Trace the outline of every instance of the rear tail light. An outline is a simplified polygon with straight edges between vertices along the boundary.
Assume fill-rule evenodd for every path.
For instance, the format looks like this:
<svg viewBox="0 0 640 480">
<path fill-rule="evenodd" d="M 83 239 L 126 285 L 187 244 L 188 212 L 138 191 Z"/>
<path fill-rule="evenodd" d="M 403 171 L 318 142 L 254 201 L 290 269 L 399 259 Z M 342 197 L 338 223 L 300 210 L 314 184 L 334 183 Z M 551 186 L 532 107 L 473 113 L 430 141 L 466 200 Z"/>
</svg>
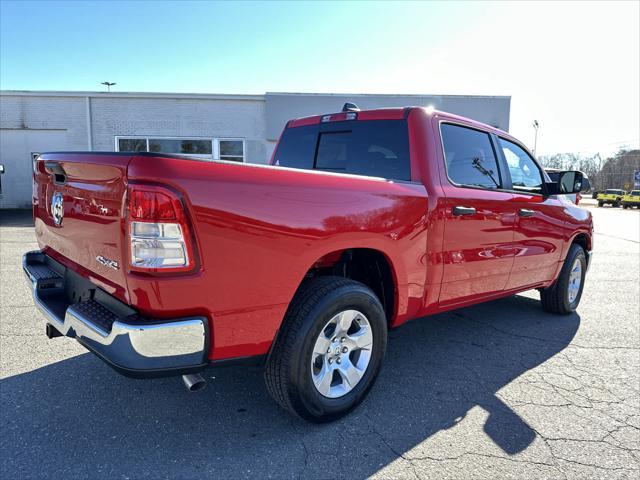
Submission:
<svg viewBox="0 0 640 480">
<path fill-rule="evenodd" d="M 181 272 L 193 270 L 195 266 L 194 252 L 189 224 L 184 205 L 178 196 L 172 191 L 162 187 L 137 185 L 130 187 L 128 211 L 130 252 L 130 266 L 132 270 L 152 272 Z"/>
</svg>

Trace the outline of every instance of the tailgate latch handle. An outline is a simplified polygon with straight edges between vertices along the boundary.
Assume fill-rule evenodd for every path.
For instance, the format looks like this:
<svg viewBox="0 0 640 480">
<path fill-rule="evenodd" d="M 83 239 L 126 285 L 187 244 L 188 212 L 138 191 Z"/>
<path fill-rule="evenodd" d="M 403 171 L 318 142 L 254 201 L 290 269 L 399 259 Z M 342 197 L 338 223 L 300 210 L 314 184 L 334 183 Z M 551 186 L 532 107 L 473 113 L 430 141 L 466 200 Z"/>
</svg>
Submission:
<svg viewBox="0 0 640 480">
<path fill-rule="evenodd" d="M 66 182 L 66 173 L 63 168 L 59 163 L 55 162 L 47 161 L 44 165 L 46 171 L 53 176 L 55 183 L 60 183 L 62 184 Z"/>
</svg>

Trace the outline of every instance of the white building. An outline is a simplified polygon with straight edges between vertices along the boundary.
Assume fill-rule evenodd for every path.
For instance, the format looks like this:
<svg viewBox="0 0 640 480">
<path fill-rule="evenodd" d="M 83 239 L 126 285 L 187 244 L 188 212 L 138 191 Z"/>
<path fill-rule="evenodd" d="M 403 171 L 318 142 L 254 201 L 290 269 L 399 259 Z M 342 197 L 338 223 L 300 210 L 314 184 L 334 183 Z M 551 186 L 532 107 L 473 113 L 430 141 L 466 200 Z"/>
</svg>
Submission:
<svg viewBox="0 0 640 480">
<path fill-rule="evenodd" d="M 465 96 L 268 93 L 264 95 L 229 95 L 199 94 L 19 91 L 0 91 L 0 164 L 4 165 L 5 173 L 0 176 L 0 208 L 30 207 L 32 160 L 35 154 L 47 151 L 123 151 L 140 150 L 193 155 L 205 160 L 219 158 L 257 163 L 267 163 L 287 120 L 298 117 L 340 111 L 345 102 L 355 102 L 361 109 L 418 105 L 427 106 L 473 118 L 505 130 L 509 128 L 510 96 Z"/>
</svg>

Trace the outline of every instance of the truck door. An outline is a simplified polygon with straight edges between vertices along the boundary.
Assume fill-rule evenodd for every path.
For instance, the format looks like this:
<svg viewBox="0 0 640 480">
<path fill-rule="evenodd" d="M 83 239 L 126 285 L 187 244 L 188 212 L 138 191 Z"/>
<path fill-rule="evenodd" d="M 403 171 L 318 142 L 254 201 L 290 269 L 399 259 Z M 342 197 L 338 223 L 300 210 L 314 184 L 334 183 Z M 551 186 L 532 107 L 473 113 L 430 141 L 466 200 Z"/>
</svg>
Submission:
<svg viewBox="0 0 640 480">
<path fill-rule="evenodd" d="M 444 168 L 440 168 L 441 182 L 446 199 L 445 222 L 443 249 L 443 276 L 439 299 L 440 304 L 455 304 L 478 299 L 504 291 L 514 260 L 513 233 L 515 216 L 512 204 L 513 193 L 501 191 L 502 181 L 495 141 L 489 133 L 460 123 L 442 123 L 440 127 Z"/>
<path fill-rule="evenodd" d="M 496 136 L 505 169 L 506 182 L 509 182 L 514 193 L 513 208 L 516 215 L 514 230 L 515 259 L 506 289 L 517 289 L 538 284 L 553 279 L 561 259 L 564 237 L 565 216 L 563 212 L 562 201 L 555 197 L 543 196 L 542 187 L 544 176 L 542 169 L 525 149 L 513 141 Z"/>
</svg>

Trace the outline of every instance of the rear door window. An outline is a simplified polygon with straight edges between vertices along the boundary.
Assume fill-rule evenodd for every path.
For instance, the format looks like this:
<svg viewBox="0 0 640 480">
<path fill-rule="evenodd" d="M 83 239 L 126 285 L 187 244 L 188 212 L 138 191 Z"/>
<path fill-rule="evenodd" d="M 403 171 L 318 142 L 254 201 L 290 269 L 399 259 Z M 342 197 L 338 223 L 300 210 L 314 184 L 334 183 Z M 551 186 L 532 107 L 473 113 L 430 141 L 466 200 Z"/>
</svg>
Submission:
<svg viewBox="0 0 640 480">
<path fill-rule="evenodd" d="M 405 120 L 371 120 L 367 121 L 347 121 L 305 126 L 285 129 L 274 158 L 275 165 L 297 168 L 379 177 L 396 180 L 410 180 L 411 176 L 407 124 Z"/>
<path fill-rule="evenodd" d="M 457 125 L 443 123 L 441 127 L 442 140 L 448 177 L 454 183 L 460 186 L 475 187 L 490 189 L 498 189 L 501 185 L 498 164 L 489 133 Z"/>
</svg>

